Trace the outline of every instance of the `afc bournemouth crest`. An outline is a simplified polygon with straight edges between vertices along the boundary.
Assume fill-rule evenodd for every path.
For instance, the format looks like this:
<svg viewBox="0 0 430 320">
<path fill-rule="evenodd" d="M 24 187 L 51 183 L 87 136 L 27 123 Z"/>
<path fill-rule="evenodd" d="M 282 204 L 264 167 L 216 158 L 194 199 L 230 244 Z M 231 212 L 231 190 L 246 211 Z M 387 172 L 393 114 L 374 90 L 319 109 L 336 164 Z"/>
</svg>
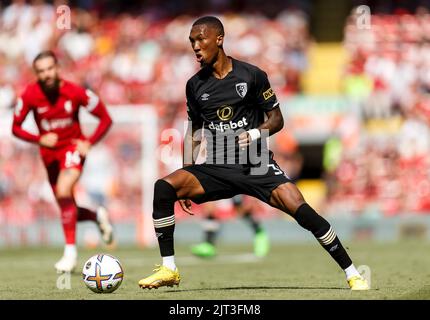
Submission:
<svg viewBox="0 0 430 320">
<path fill-rule="evenodd" d="M 243 82 L 241 83 L 236 84 L 236 91 L 241 98 L 244 98 L 247 92 L 247 83 Z"/>
</svg>

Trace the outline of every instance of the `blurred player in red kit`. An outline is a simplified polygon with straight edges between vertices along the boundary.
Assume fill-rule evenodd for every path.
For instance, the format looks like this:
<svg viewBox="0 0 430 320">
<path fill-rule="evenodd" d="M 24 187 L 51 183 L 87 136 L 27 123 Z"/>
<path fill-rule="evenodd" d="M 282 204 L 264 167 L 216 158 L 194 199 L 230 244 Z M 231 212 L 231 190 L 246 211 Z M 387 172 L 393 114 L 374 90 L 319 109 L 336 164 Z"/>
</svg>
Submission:
<svg viewBox="0 0 430 320">
<path fill-rule="evenodd" d="M 44 51 L 37 55 L 33 62 L 33 68 L 38 80 L 28 85 L 19 99 L 15 107 L 12 131 L 15 136 L 26 141 L 38 144 L 40 148 L 40 153 L 48 174 L 50 184 L 61 211 L 61 217 L 65 239 L 64 255 L 55 265 L 57 272 L 71 272 L 75 269 L 77 262 L 77 250 L 75 245 L 76 231 L 76 222 L 88 220 L 97 223 L 104 241 L 109 245 L 112 241 L 113 228 L 109 221 L 106 209 L 100 206 L 96 212 L 76 205 L 73 193 L 74 187 L 81 175 L 85 159 L 92 145 L 96 143 L 106 134 L 112 123 L 111 119 L 104 104 L 95 93 L 61 78 L 59 74 L 57 59 L 53 51 Z M 99 119 L 99 123 L 91 137 L 85 137 L 81 131 L 78 115 L 81 106 Z M 23 129 L 22 124 L 31 110 L 39 131 L 39 135 L 35 135 Z"/>
</svg>

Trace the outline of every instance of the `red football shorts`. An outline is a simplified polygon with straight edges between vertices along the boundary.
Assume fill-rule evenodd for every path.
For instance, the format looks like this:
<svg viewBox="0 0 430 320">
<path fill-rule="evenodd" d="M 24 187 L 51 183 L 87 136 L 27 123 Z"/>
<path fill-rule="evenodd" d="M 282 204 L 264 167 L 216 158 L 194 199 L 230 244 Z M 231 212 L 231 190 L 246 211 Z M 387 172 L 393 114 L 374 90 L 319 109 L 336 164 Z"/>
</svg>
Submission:
<svg viewBox="0 0 430 320">
<path fill-rule="evenodd" d="M 53 149 L 41 148 L 40 151 L 42 158 L 42 160 L 47 170 L 48 175 L 51 186 L 55 186 L 58 176 L 61 170 L 66 169 L 75 168 L 82 171 L 85 160 L 85 158 L 81 157 L 79 153 L 76 149 L 76 145 L 70 145 L 57 149 Z"/>
</svg>

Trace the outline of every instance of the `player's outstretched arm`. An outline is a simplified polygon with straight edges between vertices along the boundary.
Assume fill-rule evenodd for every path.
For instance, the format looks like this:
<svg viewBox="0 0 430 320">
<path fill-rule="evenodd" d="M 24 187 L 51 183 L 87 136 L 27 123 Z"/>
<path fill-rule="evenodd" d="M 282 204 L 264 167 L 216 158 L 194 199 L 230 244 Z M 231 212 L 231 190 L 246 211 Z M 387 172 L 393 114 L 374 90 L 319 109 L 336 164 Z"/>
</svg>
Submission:
<svg viewBox="0 0 430 320">
<path fill-rule="evenodd" d="M 28 104 L 24 95 L 18 99 L 14 109 L 14 114 L 12 127 L 12 131 L 13 135 L 20 139 L 27 141 L 27 142 L 38 143 L 41 137 L 37 135 L 31 133 L 22 128 L 23 123 L 31 109 Z"/>
<path fill-rule="evenodd" d="M 112 124 L 112 120 L 104 104 L 100 101 L 98 105 L 91 113 L 99 119 L 99 123 L 93 134 L 88 138 L 89 143 L 92 145 L 96 143 L 101 140 L 103 136 L 107 133 Z"/>
<path fill-rule="evenodd" d="M 88 89 L 85 90 L 81 89 L 78 92 L 81 101 L 81 105 L 85 107 L 90 113 L 96 117 L 99 121 L 98 125 L 91 136 L 85 139 L 78 139 L 73 141 L 76 145 L 77 149 L 81 156 L 85 157 L 88 153 L 92 145 L 93 145 L 100 141 L 110 128 L 112 124 L 112 120 L 108 112 L 106 107 L 99 97 L 92 91 Z"/>
<path fill-rule="evenodd" d="M 104 104 L 95 93 L 88 89 L 80 91 L 81 105 L 85 107 L 90 113 L 96 117 L 99 121 L 98 125 L 91 136 L 85 139 L 77 139 L 73 141 L 76 145 L 77 150 L 82 157 L 86 157 L 92 145 L 93 145 L 102 139 L 112 125 L 112 120 Z"/>
<path fill-rule="evenodd" d="M 24 140 L 28 142 L 37 143 L 39 142 L 39 135 L 35 135 L 27 131 L 22 128 L 22 122 L 16 121 L 14 119 L 12 126 L 12 131 L 13 135 L 20 139 Z"/>
</svg>

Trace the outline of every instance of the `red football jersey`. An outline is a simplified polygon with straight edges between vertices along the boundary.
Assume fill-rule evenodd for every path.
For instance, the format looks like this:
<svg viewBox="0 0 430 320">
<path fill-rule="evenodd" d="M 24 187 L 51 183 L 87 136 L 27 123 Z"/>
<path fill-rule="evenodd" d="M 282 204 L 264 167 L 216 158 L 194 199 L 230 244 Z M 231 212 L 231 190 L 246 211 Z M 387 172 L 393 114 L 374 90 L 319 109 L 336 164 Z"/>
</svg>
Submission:
<svg viewBox="0 0 430 320">
<path fill-rule="evenodd" d="M 21 97 L 17 101 L 14 112 L 13 133 L 18 137 L 27 141 L 34 142 L 38 142 L 41 135 L 50 132 L 58 134 L 58 141 L 55 148 L 60 148 L 72 144 L 72 139 L 88 139 L 82 134 L 78 116 L 80 106 L 85 108 L 99 119 L 99 124 L 92 136 L 88 138 L 91 144 L 96 143 L 106 133 L 112 122 L 110 117 L 104 104 L 95 93 L 88 89 L 83 88 L 66 80 L 61 80 L 59 92 L 54 101 L 50 101 L 37 82 L 28 85 Z M 30 111 L 32 112 L 39 131 L 39 135 L 34 135 L 21 128 L 22 124 Z"/>
</svg>

